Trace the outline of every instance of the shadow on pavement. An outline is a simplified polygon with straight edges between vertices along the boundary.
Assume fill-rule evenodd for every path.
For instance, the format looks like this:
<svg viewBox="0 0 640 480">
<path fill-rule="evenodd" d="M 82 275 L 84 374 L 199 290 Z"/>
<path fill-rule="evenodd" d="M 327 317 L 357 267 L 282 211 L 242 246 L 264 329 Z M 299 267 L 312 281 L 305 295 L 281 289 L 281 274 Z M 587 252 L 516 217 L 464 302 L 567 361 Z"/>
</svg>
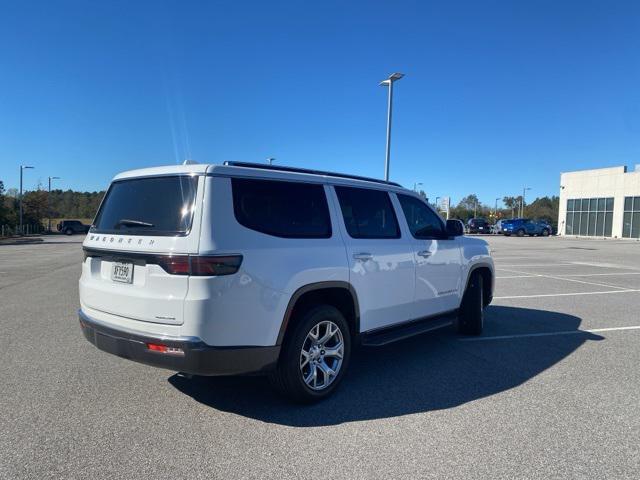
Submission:
<svg viewBox="0 0 640 480">
<path fill-rule="evenodd" d="M 451 329 L 420 336 L 380 348 L 363 348 L 356 352 L 342 384 L 332 397 L 318 404 L 307 406 L 290 404 L 274 393 L 265 377 L 196 377 L 189 379 L 176 375 L 169 378 L 169 382 L 176 388 L 199 402 L 217 409 L 270 423 L 299 427 L 333 425 L 348 422 L 391 417 L 449 408 L 517 387 L 565 358 L 589 340 L 600 340 L 604 338 L 587 332 L 579 332 L 580 318 L 562 313 L 504 306 L 491 306 L 486 311 L 484 336 L 576 331 L 580 333 L 534 337 L 473 341 L 462 341 Z"/>
</svg>

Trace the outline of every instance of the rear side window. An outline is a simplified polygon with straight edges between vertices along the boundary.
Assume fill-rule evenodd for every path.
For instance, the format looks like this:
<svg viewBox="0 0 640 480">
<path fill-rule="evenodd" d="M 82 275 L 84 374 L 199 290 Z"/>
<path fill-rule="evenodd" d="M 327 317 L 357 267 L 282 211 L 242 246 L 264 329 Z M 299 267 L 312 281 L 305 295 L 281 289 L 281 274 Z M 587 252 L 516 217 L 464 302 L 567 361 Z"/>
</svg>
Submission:
<svg viewBox="0 0 640 480">
<path fill-rule="evenodd" d="M 104 199 L 94 222 L 91 232 L 104 233 L 161 236 L 177 236 L 186 235 L 191 227 L 198 181 L 198 176 L 164 176 L 121 180 L 112 183 Z"/>
<path fill-rule="evenodd" d="M 444 227 L 440 218 L 429 208 L 421 201 L 413 197 L 407 195 L 397 194 L 399 200 L 410 230 L 415 239 L 425 239 L 442 238 L 444 231 Z"/>
<path fill-rule="evenodd" d="M 330 238 L 332 233 L 328 207 L 323 185 L 280 181 L 245 179 L 233 178 L 232 183 L 234 212 L 236 220 L 242 225 L 250 229 L 270 235 L 286 238 Z"/>
<path fill-rule="evenodd" d="M 396 217 L 388 193 L 384 191 L 347 187 L 336 186 L 335 190 L 337 194 L 347 231 L 352 238 L 382 239 L 399 238 L 400 232 Z"/>
</svg>

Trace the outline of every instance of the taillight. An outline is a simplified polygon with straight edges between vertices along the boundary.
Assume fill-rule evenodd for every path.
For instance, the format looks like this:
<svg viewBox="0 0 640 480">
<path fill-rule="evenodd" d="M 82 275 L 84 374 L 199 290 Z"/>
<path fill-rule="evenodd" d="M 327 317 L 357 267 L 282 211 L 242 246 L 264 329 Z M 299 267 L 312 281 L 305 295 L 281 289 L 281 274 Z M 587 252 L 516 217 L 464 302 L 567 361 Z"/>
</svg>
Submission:
<svg viewBox="0 0 640 480">
<path fill-rule="evenodd" d="M 237 272 L 242 262 L 242 255 L 220 256 L 194 256 L 178 255 L 176 256 L 157 256 L 157 263 L 168 273 L 176 275 L 209 276 L 217 276 L 233 274 Z"/>
<path fill-rule="evenodd" d="M 233 255 L 231 256 L 195 256 L 191 257 L 191 275 L 202 276 L 208 276 L 229 275 L 237 272 L 242 262 L 242 255 Z"/>
<path fill-rule="evenodd" d="M 230 275 L 236 273 L 239 269 L 243 259 L 243 255 L 206 255 L 202 256 L 194 255 L 171 255 L 134 252 L 121 252 L 84 248 L 84 259 L 91 257 L 103 259 L 108 261 L 139 262 L 158 265 L 166 272 L 173 275 L 214 276 Z"/>
<path fill-rule="evenodd" d="M 158 265 L 162 267 L 167 273 L 178 275 L 189 275 L 190 269 L 190 261 L 189 256 L 185 255 L 178 255 L 174 256 L 157 256 L 157 261 Z"/>
</svg>

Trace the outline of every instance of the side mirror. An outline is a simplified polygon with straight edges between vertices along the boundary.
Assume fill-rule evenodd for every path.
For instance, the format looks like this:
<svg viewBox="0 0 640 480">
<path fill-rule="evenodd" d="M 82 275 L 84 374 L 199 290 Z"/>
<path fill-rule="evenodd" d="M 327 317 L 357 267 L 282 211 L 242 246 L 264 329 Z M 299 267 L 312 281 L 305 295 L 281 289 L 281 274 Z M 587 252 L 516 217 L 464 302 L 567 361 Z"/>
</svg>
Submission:
<svg viewBox="0 0 640 480">
<path fill-rule="evenodd" d="M 446 231 L 447 235 L 451 237 L 455 237 L 464 235 L 464 227 L 463 223 L 459 220 L 455 219 L 450 219 L 446 221 Z"/>
</svg>

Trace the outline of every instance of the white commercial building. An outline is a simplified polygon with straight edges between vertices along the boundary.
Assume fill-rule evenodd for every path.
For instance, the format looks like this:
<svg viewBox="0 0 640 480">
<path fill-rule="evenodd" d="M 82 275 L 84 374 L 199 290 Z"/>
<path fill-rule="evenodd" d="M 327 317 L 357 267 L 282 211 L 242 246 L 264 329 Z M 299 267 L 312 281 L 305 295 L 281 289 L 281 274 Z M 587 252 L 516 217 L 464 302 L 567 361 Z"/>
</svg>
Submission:
<svg viewBox="0 0 640 480">
<path fill-rule="evenodd" d="M 561 173 L 560 182 L 560 196 L 558 230 L 559 235 L 597 237 L 628 238 L 640 239 L 640 165 L 636 165 L 635 171 L 630 172 L 623 166 Z"/>
</svg>

